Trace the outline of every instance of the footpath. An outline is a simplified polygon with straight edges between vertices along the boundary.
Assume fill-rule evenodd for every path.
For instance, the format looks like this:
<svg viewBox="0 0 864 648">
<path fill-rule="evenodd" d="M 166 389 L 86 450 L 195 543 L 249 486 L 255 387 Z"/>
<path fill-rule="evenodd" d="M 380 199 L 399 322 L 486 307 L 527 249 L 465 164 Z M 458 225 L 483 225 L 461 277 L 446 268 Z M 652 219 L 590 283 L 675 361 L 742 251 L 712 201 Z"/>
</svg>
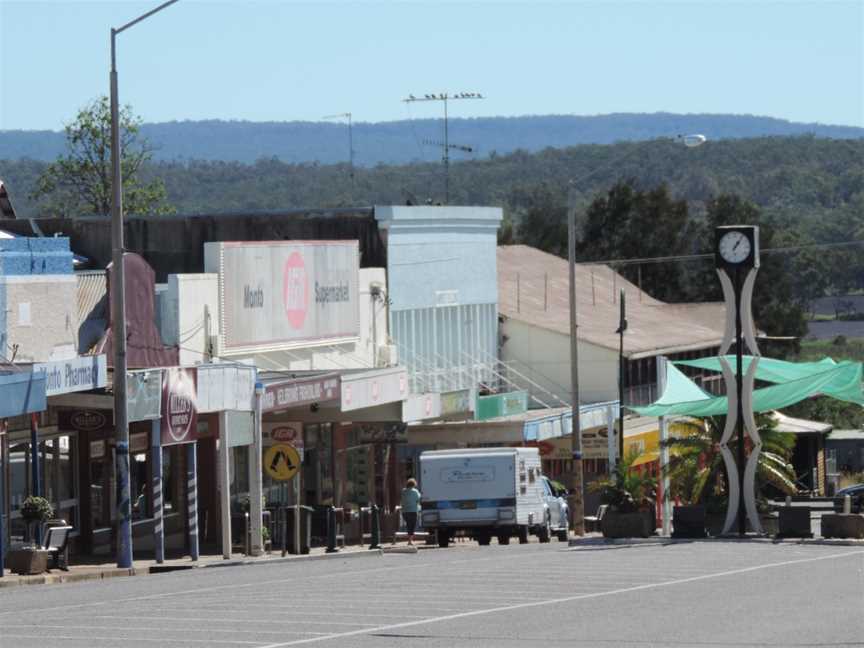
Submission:
<svg viewBox="0 0 864 648">
<path fill-rule="evenodd" d="M 115 563 L 106 556 L 106 562 L 95 562 L 84 564 L 70 565 L 68 571 L 53 569 L 44 574 L 23 576 L 11 573 L 7 569 L 0 581 L 0 588 L 33 585 L 68 583 L 121 577 L 149 575 L 194 569 L 273 564 L 279 563 L 339 559 L 355 559 L 367 557 L 381 557 L 385 550 L 351 546 L 342 548 L 338 552 L 328 554 L 324 548 L 312 548 L 309 554 L 299 555 L 288 554 L 283 557 L 280 552 L 274 552 L 257 557 L 241 555 L 236 558 L 224 559 L 222 555 L 201 555 L 196 562 L 187 558 L 166 559 L 161 565 L 154 560 L 134 560 L 131 568 L 125 569 L 117 568 Z"/>
</svg>

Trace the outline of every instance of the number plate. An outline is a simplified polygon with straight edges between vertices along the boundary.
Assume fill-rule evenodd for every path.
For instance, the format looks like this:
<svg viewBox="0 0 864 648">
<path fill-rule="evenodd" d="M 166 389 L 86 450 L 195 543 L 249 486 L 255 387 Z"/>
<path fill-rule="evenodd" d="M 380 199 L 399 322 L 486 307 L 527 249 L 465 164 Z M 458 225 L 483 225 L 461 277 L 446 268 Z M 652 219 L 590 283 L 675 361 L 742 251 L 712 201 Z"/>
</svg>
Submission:
<svg viewBox="0 0 864 648">
<path fill-rule="evenodd" d="M 468 502 L 464 502 L 460 503 L 460 509 L 467 510 L 472 509 L 476 509 L 476 502 L 470 501 Z"/>
</svg>

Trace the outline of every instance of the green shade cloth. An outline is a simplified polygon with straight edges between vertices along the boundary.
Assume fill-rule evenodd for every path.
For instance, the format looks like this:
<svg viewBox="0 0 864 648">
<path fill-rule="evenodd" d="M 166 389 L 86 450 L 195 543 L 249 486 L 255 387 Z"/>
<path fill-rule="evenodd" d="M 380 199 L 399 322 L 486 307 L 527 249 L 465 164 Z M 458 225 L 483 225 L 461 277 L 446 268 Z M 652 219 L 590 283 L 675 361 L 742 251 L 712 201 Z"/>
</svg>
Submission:
<svg viewBox="0 0 864 648">
<path fill-rule="evenodd" d="M 761 358 L 757 367 L 756 379 L 767 382 L 782 383 L 816 375 L 839 366 L 833 359 L 827 357 L 817 362 L 809 362 L 797 363 L 768 358 Z M 718 372 L 722 371 L 719 357 L 710 357 L 694 360 L 676 361 L 675 365 L 695 367 Z M 742 359 L 743 373 L 746 374 L 753 357 L 745 355 Z M 726 355 L 726 359 L 734 373 L 736 369 L 736 360 L 734 355 Z"/>
<path fill-rule="evenodd" d="M 823 395 L 864 406 L 864 393 L 862 389 L 862 363 L 848 362 L 835 363 L 830 357 L 817 363 L 793 363 L 761 358 L 756 375 L 760 380 L 777 383 L 768 387 L 753 390 L 753 409 L 757 412 L 765 412 L 783 408 L 816 395 Z M 724 396 L 710 396 L 693 383 L 670 363 L 667 363 L 667 387 L 660 400 L 646 407 L 631 406 L 630 409 L 644 416 L 656 417 L 678 415 L 701 417 L 724 415 L 728 414 L 728 399 Z M 721 366 L 717 357 L 677 363 L 719 371 Z M 743 364 L 745 370 L 752 358 L 748 356 Z M 762 373 L 762 362 L 767 365 Z M 730 365 L 734 368 L 734 356 Z"/>
</svg>

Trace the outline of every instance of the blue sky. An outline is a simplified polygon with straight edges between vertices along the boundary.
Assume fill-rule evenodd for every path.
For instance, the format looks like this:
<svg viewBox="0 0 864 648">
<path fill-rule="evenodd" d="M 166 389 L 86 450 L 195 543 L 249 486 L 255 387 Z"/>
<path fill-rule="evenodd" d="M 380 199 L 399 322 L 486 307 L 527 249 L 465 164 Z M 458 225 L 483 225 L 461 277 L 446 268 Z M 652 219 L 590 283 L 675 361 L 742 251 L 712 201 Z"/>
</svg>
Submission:
<svg viewBox="0 0 864 648">
<path fill-rule="evenodd" d="M 440 116 L 440 106 L 401 103 L 409 93 L 476 91 L 488 98 L 451 105 L 452 116 L 551 114 L 602 114 L 614 112 L 746 113 L 810 122 L 864 126 L 864 0 L 796 2 L 740 1 L 472 2 L 295 2 L 287 0 L 229 1 L 182 0 L 117 37 L 121 101 L 149 122 L 209 118 L 251 120 L 318 120 L 324 115 L 351 111 L 358 122 Z M 158 5 L 160 1 L 114 0 L 107 2 L 0 0 L 0 129 L 59 129 L 89 100 L 108 91 L 109 31 Z"/>
</svg>

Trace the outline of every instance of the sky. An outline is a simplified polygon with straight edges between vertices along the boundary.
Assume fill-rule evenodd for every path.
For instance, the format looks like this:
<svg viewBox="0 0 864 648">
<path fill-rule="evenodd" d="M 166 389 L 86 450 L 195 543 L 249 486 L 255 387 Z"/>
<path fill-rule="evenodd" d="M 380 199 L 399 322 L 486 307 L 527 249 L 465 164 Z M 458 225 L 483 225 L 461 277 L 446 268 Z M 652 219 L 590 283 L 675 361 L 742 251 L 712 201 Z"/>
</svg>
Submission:
<svg viewBox="0 0 864 648">
<path fill-rule="evenodd" d="M 375 122 L 442 116 L 441 104 L 402 102 L 409 94 L 479 92 L 486 98 L 450 103 L 450 116 L 463 117 L 562 114 L 590 115 L 626 112 L 725 113 L 762 115 L 799 121 L 864 127 L 864 0 L 771 1 L 767 0 L 554 2 L 418 1 L 295 2 L 288 0 L 181 0 L 116 37 L 120 100 L 147 122 L 207 119 L 266 121 L 317 121 L 326 115 L 351 112 L 355 121 Z M 0 129 L 61 130 L 87 102 L 109 91 L 110 31 L 161 4 L 157 1 L 0 0 Z"/>
</svg>

